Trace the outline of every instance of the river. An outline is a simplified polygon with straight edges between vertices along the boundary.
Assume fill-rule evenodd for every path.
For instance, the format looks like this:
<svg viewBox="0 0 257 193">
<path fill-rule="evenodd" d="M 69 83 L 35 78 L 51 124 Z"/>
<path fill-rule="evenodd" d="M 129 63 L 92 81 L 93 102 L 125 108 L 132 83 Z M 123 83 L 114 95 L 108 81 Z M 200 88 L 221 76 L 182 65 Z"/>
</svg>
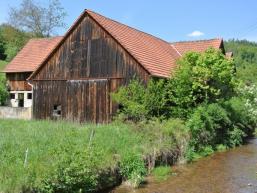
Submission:
<svg viewBox="0 0 257 193">
<path fill-rule="evenodd" d="M 252 139 L 245 145 L 225 152 L 215 153 L 214 155 L 201 159 L 198 161 L 191 164 L 179 165 L 172 168 L 176 175 L 170 176 L 166 181 L 160 182 L 156 182 L 150 177 L 145 185 L 138 189 L 134 190 L 124 185 L 116 188 L 110 193 L 257 193 L 257 139 Z"/>
</svg>

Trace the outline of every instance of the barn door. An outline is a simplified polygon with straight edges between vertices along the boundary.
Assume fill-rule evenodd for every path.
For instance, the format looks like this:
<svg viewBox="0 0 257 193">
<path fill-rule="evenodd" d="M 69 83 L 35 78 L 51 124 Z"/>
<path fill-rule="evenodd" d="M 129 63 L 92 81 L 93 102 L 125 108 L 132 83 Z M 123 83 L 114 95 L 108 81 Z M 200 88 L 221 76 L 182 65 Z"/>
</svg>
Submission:
<svg viewBox="0 0 257 193">
<path fill-rule="evenodd" d="M 88 80 L 73 80 L 67 81 L 67 101 L 68 101 L 66 113 L 68 118 L 71 119 L 83 122 L 104 123 L 109 122 L 110 106 L 109 83 L 108 79 L 92 79 Z"/>
</svg>

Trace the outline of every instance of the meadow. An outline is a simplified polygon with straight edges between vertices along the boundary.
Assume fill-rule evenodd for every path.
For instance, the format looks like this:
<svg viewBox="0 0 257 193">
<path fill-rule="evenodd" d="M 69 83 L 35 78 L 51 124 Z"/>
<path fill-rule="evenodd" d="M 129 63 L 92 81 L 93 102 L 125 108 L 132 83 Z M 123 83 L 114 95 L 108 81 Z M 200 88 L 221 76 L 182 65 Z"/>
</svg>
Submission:
<svg viewBox="0 0 257 193">
<path fill-rule="evenodd" d="M 187 132 L 181 122 L 177 120 L 173 120 L 166 123 L 159 124 L 156 122 L 146 127 L 145 124 L 140 125 L 126 124 L 115 122 L 108 125 L 84 125 L 66 122 L 38 121 L 6 120 L 0 120 L 0 192 L 31 192 L 35 191 L 44 192 L 92 192 L 119 184 L 123 180 L 130 180 L 131 184 L 135 186 L 142 181 L 144 177 L 158 164 L 168 164 L 171 158 L 176 159 L 181 155 L 186 142 L 188 137 Z"/>
</svg>

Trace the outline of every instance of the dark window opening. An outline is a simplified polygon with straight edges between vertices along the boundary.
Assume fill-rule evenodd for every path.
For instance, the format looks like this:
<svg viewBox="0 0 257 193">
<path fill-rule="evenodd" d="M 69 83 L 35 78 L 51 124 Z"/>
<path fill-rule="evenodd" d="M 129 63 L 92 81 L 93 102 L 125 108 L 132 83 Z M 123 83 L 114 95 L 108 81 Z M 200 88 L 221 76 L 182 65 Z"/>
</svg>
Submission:
<svg viewBox="0 0 257 193">
<path fill-rule="evenodd" d="M 28 93 L 27 95 L 27 99 L 32 99 L 32 93 Z"/>
<path fill-rule="evenodd" d="M 54 105 L 53 112 L 53 117 L 60 117 L 62 112 L 62 110 L 61 105 Z"/>
<path fill-rule="evenodd" d="M 15 99 L 15 93 L 10 93 L 10 99 Z"/>
<path fill-rule="evenodd" d="M 18 107 L 24 107 L 24 93 L 18 93 Z"/>
</svg>

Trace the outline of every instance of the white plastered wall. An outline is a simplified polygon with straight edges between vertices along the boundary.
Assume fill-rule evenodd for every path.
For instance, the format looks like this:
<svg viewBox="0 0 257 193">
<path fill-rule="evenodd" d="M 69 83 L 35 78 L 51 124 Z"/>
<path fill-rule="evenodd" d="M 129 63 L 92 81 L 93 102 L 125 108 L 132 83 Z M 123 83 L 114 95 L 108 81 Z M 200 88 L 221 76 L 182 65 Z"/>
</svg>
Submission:
<svg viewBox="0 0 257 193">
<path fill-rule="evenodd" d="M 32 94 L 32 98 L 33 96 L 32 91 L 10 91 L 10 94 L 14 94 L 15 95 L 15 99 L 10 99 L 10 106 L 13 107 L 19 107 L 19 103 L 18 96 L 19 93 L 24 94 L 24 107 L 32 107 L 32 99 L 28 99 L 28 94 L 30 93 Z"/>
</svg>

